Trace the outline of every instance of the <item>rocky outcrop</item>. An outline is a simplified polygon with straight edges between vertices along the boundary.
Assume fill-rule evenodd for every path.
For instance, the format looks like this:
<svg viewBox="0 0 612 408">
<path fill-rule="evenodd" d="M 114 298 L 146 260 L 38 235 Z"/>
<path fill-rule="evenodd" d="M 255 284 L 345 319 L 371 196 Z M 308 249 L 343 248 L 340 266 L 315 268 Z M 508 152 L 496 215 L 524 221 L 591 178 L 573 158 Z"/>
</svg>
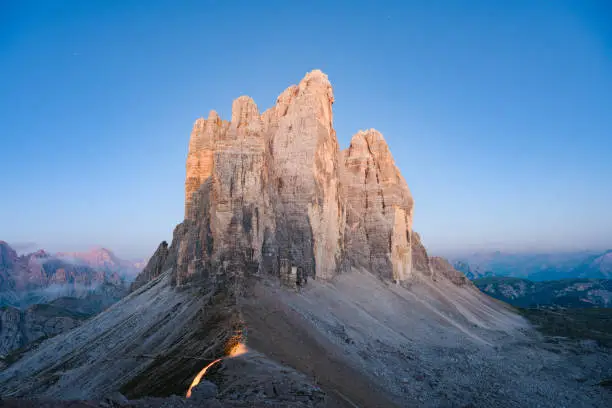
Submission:
<svg viewBox="0 0 612 408">
<path fill-rule="evenodd" d="M 0 241 L 0 290 L 14 290 L 15 283 L 11 276 L 15 265 L 18 259 L 17 253 L 4 241 Z"/>
<path fill-rule="evenodd" d="M 157 254 L 138 279 L 137 287 L 156 276 L 164 269 L 173 267 L 176 283 L 180 285 L 196 279 L 210 279 L 221 282 L 251 274 L 276 276 L 287 286 L 303 285 L 309 278 L 330 279 L 350 267 L 364 268 L 386 280 L 399 282 L 419 277 L 431 277 L 432 269 L 427 254 L 412 226 L 414 201 L 407 184 L 396 165 L 384 137 L 374 129 L 357 132 L 347 150 L 340 151 L 333 124 L 332 106 L 334 99 L 332 87 L 326 75 L 316 70 L 307 74 L 298 85 L 289 86 L 278 98 L 275 105 L 262 114 L 251 97 L 241 96 L 233 102 L 231 121 L 221 120 L 215 111 L 195 122 L 191 135 L 186 165 L 185 196 L 185 220 L 175 231 L 172 243 L 162 264 Z"/>
<path fill-rule="evenodd" d="M 13 266 L 16 261 L 18 257 L 16 252 L 11 248 L 7 242 L 0 240 L 0 271 L 4 271 L 9 269 Z"/>
<path fill-rule="evenodd" d="M 147 282 L 156 278 L 161 275 L 168 256 L 168 245 L 166 241 L 163 241 L 159 246 L 141 273 L 140 273 L 132 284 L 130 290 L 133 291 L 139 288 Z"/>
<path fill-rule="evenodd" d="M 411 238 L 411 242 L 413 265 L 414 270 L 419 271 L 422 275 L 427 276 L 433 276 L 433 271 L 430 259 L 424 246 L 421 241 L 420 235 L 412 230 Z"/>
<path fill-rule="evenodd" d="M 344 166 L 343 179 L 345 198 L 347 204 L 346 221 L 346 239 L 347 255 L 353 265 L 362 266 L 384 278 L 400 281 L 408 279 L 413 272 L 412 247 L 412 227 L 413 199 L 406 183 L 396 166 L 384 138 L 378 131 L 371 129 L 367 131 L 361 131 L 352 138 L 350 146 L 344 153 Z"/>
<path fill-rule="evenodd" d="M 442 276 L 449 280 L 458 286 L 468 285 L 472 285 L 469 279 L 462 273 L 456 270 L 446 259 L 439 257 L 434 256 L 430 258 L 430 263 L 432 267 L 433 271 L 435 277 Z"/>
</svg>

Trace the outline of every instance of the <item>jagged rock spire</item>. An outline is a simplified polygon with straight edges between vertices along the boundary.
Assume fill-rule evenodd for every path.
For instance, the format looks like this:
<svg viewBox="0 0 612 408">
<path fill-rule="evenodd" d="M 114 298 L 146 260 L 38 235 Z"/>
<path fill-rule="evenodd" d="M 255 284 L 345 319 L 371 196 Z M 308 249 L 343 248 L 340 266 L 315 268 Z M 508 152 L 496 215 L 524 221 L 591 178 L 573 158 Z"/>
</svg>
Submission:
<svg viewBox="0 0 612 408">
<path fill-rule="evenodd" d="M 364 267 L 372 271 L 378 271 L 384 277 L 398 281 L 407 279 L 412 274 L 412 260 L 411 239 L 413 208 L 413 199 L 405 181 L 395 164 L 386 142 L 381 133 L 373 129 L 355 133 L 348 149 L 344 151 L 344 170 L 343 181 L 347 211 L 347 255 L 353 265 Z"/>
<path fill-rule="evenodd" d="M 348 150 L 340 151 L 333 124 L 333 91 L 327 76 L 319 70 L 310 71 L 297 85 L 292 85 L 280 94 L 274 106 L 261 114 L 251 97 L 242 96 L 233 101 L 231 121 L 222 121 L 213 110 L 207 119 L 198 119 L 192 131 L 186 168 L 185 195 L 185 224 L 178 230 L 170 250 L 175 252 L 178 283 L 195 275 L 212 273 L 224 275 L 230 269 L 277 275 L 331 278 L 349 266 L 366 268 L 384 278 L 399 281 L 408 279 L 415 269 L 412 255 L 415 242 L 412 231 L 413 200 L 407 185 L 396 166 L 383 136 L 373 129 L 355 133 Z"/>
</svg>

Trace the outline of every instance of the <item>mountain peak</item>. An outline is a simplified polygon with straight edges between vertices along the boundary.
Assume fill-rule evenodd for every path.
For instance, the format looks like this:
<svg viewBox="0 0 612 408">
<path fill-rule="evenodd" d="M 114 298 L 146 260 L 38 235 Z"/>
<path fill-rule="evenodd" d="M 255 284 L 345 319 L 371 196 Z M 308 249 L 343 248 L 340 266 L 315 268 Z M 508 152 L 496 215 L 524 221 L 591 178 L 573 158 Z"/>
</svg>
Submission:
<svg viewBox="0 0 612 408">
<path fill-rule="evenodd" d="M 179 284 L 198 276 L 227 272 L 229 259 L 237 270 L 249 270 L 276 275 L 291 286 L 310 277 L 330 279 L 350 267 L 363 267 L 387 279 L 399 282 L 417 275 L 431 276 L 432 269 L 425 250 L 412 230 L 413 200 L 409 189 L 394 161 L 383 135 L 375 129 L 361 130 L 354 135 L 348 151 L 340 152 L 333 124 L 333 91 L 327 75 L 318 69 L 305 75 L 298 85 L 289 86 L 277 99 L 276 105 L 261 115 L 254 100 L 246 95 L 233 101 L 231 122 L 221 121 L 213 110 L 207 120 L 198 119 L 192 131 L 186 163 L 185 196 L 185 222 L 176 229 L 173 241 L 169 248 L 161 247 L 157 251 L 166 255 L 156 257 L 155 275 L 171 267 Z M 158 265 L 162 258 L 166 266 Z"/>
<path fill-rule="evenodd" d="M 257 119 L 259 119 L 260 114 L 256 104 L 252 98 L 248 96 L 240 96 L 233 102 L 232 107 L 232 113 L 231 122 L 233 126 L 239 127 Z"/>
<path fill-rule="evenodd" d="M 314 69 L 306 74 L 300 82 L 300 87 L 304 86 L 306 87 L 316 83 L 321 85 L 325 87 L 330 87 L 331 89 L 331 84 L 327 75 L 318 69 Z"/>
</svg>

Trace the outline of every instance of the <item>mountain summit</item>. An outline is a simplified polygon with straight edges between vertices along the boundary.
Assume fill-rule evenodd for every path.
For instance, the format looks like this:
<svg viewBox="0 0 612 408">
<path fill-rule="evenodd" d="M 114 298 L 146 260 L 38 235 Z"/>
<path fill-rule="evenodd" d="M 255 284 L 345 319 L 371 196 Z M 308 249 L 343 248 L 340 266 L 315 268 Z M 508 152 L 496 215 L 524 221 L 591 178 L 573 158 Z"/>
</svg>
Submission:
<svg viewBox="0 0 612 408">
<path fill-rule="evenodd" d="M 176 229 L 168 260 L 176 263 L 176 280 L 178 284 L 209 274 L 246 273 L 277 276 L 291 286 L 311 278 L 330 279 L 353 267 L 363 267 L 384 279 L 399 282 L 432 275 L 431 265 L 417 235 L 412 231 L 413 199 L 407 184 L 397 167 L 382 134 L 372 128 L 355 134 L 348 149 L 340 151 L 333 124 L 332 105 L 334 101 L 333 91 L 326 75 L 316 70 L 307 74 L 299 83 L 286 89 L 277 99 L 276 105 L 261 114 L 252 98 L 241 96 L 233 102 L 231 121 L 221 120 L 215 111 L 196 121 L 191 134 L 186 167 L 185 194 L 185 222 Z M 157 271 L 175 266 L 169 263 Z"/>
</svg>

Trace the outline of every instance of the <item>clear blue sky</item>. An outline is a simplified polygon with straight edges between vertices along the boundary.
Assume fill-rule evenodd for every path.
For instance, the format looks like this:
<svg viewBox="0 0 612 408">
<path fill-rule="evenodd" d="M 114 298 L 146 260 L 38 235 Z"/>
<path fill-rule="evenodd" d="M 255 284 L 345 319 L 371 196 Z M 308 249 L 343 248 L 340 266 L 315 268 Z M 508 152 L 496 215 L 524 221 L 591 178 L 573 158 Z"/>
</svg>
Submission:
<svg viewBox="0 0 612 408">
<path fill-rule="evenodd" d="M 280 92 L 316 67 L 328 74 L 335 90 L 334 122 L 342 148 L 357 130 L 373 127 L 382 131 L 415 197 L 415 226 L 432 252 L 444 253 L 468 250 L 563 250 L 612 247 L 612 3 L 608 1 L 461 1 L 333 2 L 291 1 L 42 1 L 0 0 L 0 161 L 2 168 L 0 208 L 0 238 L 24 247 L 26 243 L 52 250 L 79 250 L 95 245 L 105 245 L 125 257 L 149 256 L 161 240 L 170 240 L 173 227 L 183 219 L 184 164 L 192 122 L 214 109 L 229 119 L 232 100 L 244 93 L 253 97 L 262 111 L 271 106 Z"/>
</svg>

